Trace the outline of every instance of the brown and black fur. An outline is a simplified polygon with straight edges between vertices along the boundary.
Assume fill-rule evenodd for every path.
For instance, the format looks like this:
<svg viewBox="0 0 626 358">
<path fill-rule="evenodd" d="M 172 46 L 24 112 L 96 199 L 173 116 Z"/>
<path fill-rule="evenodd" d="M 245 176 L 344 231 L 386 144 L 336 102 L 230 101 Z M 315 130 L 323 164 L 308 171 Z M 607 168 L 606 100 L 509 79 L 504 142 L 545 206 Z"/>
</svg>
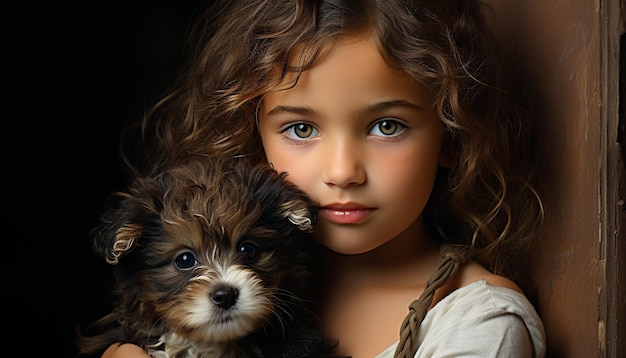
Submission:
<svg viewBox="0 0 626 358">
<path fill-rule="evenodd" d="M 307 196 L 266 165 L 251 167 L 236 160 L 220 162 L 206 159 L 176 166 L 152 178 L 141 178 L 133 181 L 125 193 L 118 193 L 115 206 L 103 213 L 100 226 L 93 231 L 95 250 L 111 264 L 115 265 L 116 304 L 112 313 L 97 321 L 94 327 L 101 330 L 97 335 L 80 337 L 79 343 L 82 353 L 94 354 L 117 342 L 130 342 L 141 346 L 154 357 L 333 357 L 337 345 L 314 328 L 316 320 L 310 310 L 310 246 L 313 240 L 305 233 L 311 230 L 315 220 L 315 206 Z"/>
</svg>

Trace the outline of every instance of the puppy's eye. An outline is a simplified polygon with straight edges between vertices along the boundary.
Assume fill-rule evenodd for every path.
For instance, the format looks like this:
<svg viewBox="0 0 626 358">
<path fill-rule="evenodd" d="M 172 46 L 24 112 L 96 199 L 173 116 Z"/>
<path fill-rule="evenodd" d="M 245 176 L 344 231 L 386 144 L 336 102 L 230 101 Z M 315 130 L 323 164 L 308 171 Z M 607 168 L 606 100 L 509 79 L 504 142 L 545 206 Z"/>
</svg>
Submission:
<svg viewBox="0 0 626 358">
<path fill-rule="evenodd" d="M 242 242 L 239 246 L 239 252 L 244 255 L 245 260 L 250 261 L 255 259 L 259 256 L 260 249 L 257 245 L 250 242 Z"/>
<path fill-rule="evenodd" d="M 194 256 L 191 252 L 182 252 L 175 260 L 175 264 L 178 268 L 183 269 L 188 269 L 193 267 L 197 265 L 198 263 L 197 259 Z"/>
</svg>

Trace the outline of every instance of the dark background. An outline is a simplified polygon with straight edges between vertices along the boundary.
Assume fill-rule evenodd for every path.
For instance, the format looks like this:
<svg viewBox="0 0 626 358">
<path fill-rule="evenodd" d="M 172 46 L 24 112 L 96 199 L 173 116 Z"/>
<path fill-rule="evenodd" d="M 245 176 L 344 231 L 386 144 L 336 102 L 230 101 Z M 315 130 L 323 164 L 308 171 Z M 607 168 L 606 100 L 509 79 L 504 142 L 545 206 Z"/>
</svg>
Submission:
<svg viewBox="0 0 626 358">
<path fill-rule="evenodd" d="M 127 1 L 43 3 L 24 2 L 3 9 L 2 76 L 3 117 L 1 122 L 2 188 L 2 283 L 4 332 L 0 357 L 76 357 L 75 332 L 78 325 L 86 325 L 109 311 L 111 269 L 91 251 L 89 232 L 96 224 L 107 194 L 125 186 L 127 177 L 118 155 L 118 142 L 122 130 L 129 122 L 139 119 L 143 111 L 170 82 L 182 59 L 184 35 L 190 20 L 197 13 L 199 1 Z"/>
</svg>

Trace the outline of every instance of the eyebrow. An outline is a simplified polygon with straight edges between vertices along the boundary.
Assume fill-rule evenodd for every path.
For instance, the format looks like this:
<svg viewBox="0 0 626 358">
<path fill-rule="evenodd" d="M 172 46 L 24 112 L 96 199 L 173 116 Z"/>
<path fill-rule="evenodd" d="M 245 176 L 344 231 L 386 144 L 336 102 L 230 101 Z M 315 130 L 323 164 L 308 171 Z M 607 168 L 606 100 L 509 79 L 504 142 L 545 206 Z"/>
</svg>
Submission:
<svg viewBox="0 0 626 358">
<path fill-rule="evenodd" d="M 365 108 L 365 112 L 374 112 L 382 110 L 393 107 L 407 107 L 419 110 L 424 108 L 411 102 L 404 100 L 392 100 L 390 101 L 385 101 L 373 104 Z"/>
<path fill-rule="evenodd" d="M 392 101 L 387 101 L 379 102 L 368 106 L 362 111 L 366 113 L 376 112 L 384 110 L 388 108 L 397 107 L 407 107 L 419 110 L 424 108 L 411 102 L 404 100 L 390 100 Z M 270 116 L 281 113 L 290 113 L 304 115 L 310 115 L 316 113 L 313 109 L 303 106 L 286 106 L 280 105 L 275 107 L 268 111 L 266 115 Z"/>
<path fill-rule="evenodd" d="M 268 111 L 266 115 L 269 116 L 276 114 L 283 113 L 291 113 L 305 115 L 309 115 L 315 113 L 315 111 L 308 107 L 288 106 L 287 106 L 280 105 L 273 108 L 269 111 Z"/>
</svg>

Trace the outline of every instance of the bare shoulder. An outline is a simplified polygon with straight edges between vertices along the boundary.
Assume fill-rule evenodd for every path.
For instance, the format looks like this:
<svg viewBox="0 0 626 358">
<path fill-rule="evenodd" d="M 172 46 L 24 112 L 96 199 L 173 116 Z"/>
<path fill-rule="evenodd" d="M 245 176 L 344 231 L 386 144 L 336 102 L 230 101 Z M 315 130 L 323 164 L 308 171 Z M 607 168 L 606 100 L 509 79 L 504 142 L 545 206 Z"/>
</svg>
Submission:
<svg viewBox="0 0 626 358">
<path fill-rule="evenodd" d="M 513 281 L 503 276 L 491 273 L 491 272 L 475 261 L 470 261 L 460 269 L 460 278 L 459 287 L 462 287 L 482 279 L 484 279 L 489 285 L 502 287 L 514 290 L 524 294 L 520 287 Z"/>
<path fill-rule="evenodd" d="M 149 356 L 143 349 L 138 346 L 131 344 L 113 344 L 103 353 L 102 358 L 149 358 Z"/>
</svg>

